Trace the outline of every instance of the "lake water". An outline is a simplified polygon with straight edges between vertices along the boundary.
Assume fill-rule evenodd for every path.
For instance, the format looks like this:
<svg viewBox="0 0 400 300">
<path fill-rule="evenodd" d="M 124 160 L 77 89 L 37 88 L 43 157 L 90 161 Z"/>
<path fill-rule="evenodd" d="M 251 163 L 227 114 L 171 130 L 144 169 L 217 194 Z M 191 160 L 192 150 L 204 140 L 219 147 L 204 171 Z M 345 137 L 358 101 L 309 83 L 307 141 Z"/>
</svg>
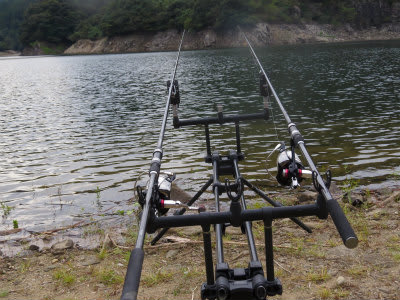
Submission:
<svg viewBox="0 0 400 300">
<path fill-rule="evenodd" d="M 142 173 L 148 170 L 152 152 L 156 146 L 166 97 L 166 82 L 170 77 L 177 53 L 145 53 L 132 54 L 62 57 L 0 58 L 0 189 L 0 216 L 8 206 L 13 208 L 0 224 L 0 230 L 12 228 L 12 220 L 18 220 L 20 227 L 36 230 L 70 224 L 87 215 L 110 213 L 130 208 L 128 199 L 132 197 L 135 182 Z M 372 189 L 387 186 L 400 185 L 400 41 L 390 42 L 355 43 L 272 47 L 256 50 L 285 108 L 304 136 L 310 153 L 320 169 L 332 169 L 334 178 L 340 186 L 347 179 L 359 180 L 359 185 Z M 215 116 L 217 103 L 223 104 L 225 114 L 257 112 L 262 109 L 262 100 L 258 92 L 258 70 L 247 48 L 225 50 L 193 51 L 183 52 L 177 74 L 181 91 L 180 118 Z M 178 184 L 191 193 L 196 191 L 211 174 L 210 166 L 203 162 L 205 144 L 203 127 L 188 127 L 176 130 L 172 128 L 170 119 L 165 138 L 163 168 L 177 173 Z M 266 175 L 266 157 L 279 141 L 289 142 L 285 122 L 276 105 L 273 105 L 274 120 L 245 123 L 241 125 L 242 147 L 247 157 L 242 166 L 242 175 L 254 180 L 266 190 L 277 192 L 281 188 Z M 234 129 L 230 126 L 211 126 L 212 144 L 214 149 L 224 151 L 234 146 Z M 273 173 L 275 164 L 274 157 L 267 165 Z M 146 175 L 141 175 L 139 182 L 146 181 Z"/>
</svg>

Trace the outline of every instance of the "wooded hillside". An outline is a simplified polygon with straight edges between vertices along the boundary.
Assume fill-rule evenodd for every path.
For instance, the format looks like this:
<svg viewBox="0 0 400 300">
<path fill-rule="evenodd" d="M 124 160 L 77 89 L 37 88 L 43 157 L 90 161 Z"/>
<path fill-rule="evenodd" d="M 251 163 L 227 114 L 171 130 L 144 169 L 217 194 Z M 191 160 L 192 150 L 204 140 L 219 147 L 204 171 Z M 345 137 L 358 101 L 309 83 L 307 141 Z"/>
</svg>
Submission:
<svg viewBox="0 0 400 300">
<path fill-rule="evenodd" d="M 138 32 L 155 32 L 172 28 L 196 31 L 206 28 L 212 28 L 218 31 L 230 28 L 237 25 L 251 25 L 258 22 L 281 23 L 293 23 L 308 22 L 327 23 L 336 25 L 348 23 L 360 28 L 371 26 L 379 26 L 384 23 L 393 22 L 399 22 L 399 16 L 394 12 L 399 5 L 400 0 L 365 1 L 359 0 L 221 0 L 106 0 L 0 0 L 0 49 L 20 49 L 37 41 L 66 45 L 83 38 L 95 39 Z"/>
</svg>

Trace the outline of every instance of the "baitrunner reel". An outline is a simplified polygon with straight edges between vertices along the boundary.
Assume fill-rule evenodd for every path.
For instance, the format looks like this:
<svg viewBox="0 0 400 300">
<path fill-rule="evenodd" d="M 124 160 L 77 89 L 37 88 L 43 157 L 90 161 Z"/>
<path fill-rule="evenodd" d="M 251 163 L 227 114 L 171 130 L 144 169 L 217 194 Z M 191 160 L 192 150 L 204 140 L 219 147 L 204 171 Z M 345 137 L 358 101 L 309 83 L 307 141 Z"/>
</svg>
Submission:
<svg viewBox="0 0 400 300">
<path fill-rule="evenodd" d="M 286 149 L 285 143 L 281 141 L 281 143 L 277 145 L 271 154 L 275 151 L 279 149 L 279 154 L 277 160 L 277 173 L 276 178 L 279 184 L 285 186 L 289 186 L 294 189 L 300 186 L 300 184 L 304 178 L 312 178 L 312 171 L 306 170 L 301 161 L 299 157 L 295 152 L 294 146 L 290 149 Z"/>
<path fill-rule="evenodd" d="M 153 208 L 157 210 L 158 215 L 164 215 L 168 212 L 169 208 L 164 206 L 165 201 L 169 201 L 170 199 L 172 184 L 176 177 L 174 173 L 168 172 L 161 172 L 158 178 L 158 184 L 154 186 L 152 200 Z M 146 195 L 148 191 L 149 187 L 149 183 L 148 182 L 145 189 L 141 186 L 137 186 L 137 191 L 139 198 L 139 204 L 143 207 L 145 203 Z"/>
<path fill-rule="evenodd" d="M 190 210 L 197 210 L 200 208 L 189 206 L 181 202 L 182 201 L 171 200 L 171 196 L 172 184 L 176 177 L 175 173 L 169 172 L 161 172 L 158 178 L 158 184 L 154 186 L 152 201 L 153 207 L 157 212 L 159 216 L 164 215 L 168 212 L 170 208 L 184 208 Z M 139 204 L 143 207 L 145 203 L 146 195 L 148 191 L 149 187 L 147 182 L 146 189 L 144 189 L 140 186 L 137 187 L 137 192 L 139 196 Z"/>
</svg>

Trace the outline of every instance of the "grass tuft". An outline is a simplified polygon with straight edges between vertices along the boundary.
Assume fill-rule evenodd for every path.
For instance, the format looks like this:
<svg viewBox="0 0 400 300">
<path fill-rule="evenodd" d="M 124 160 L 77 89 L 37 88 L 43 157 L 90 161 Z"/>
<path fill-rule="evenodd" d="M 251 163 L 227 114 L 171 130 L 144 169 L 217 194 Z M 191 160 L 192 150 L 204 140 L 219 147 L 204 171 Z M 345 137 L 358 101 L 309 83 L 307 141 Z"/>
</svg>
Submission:
<svg viewBox="0 0 400 300">
<path fill-rule="evenodd" d="M 332 293 L 330 289 L 326 288 L 321 288 L 323 289 L 319 289 L 317 293 L 320 298 L 323 299 L 331 299 L 332 297 Z"/>
<path fill-rule="evenodd" d="M 142 279 L 142 283 L 147 287 L 150 287 L 162 282 L 166 282 L 170 280 L 172 278 L 172 274 L 162 270 L 160 270 L 155 273 L 150 274 L 146 276 Z"/>
<path fill-rule="evenodd" d="M 68 286 L 73 284 L 74 282 L 75 284 L 76 278 L 74 274 L 73 273 L 72 275 L 70 271 L 64 269 L 60 269 L 60 270 L 55 271 L 53 275 L 54 278 L 63 284 Z"/>
<path fill-rule="evenodd" d="M 96 276 L 99 281 L 107 285 L 119 284 L 123 282 L 123 277 L 119 275 L 112 269 L 100 269 L 96 272 Z"/>
<path fill-rule="evenodd" d="M 315 271 L 314 269 L 310 270 L 308 274 L 307 275 L 307 279 L 312 282 L 317 283 L 324 282 L 330 278 L 331 277 L 328 273 L 327 270 L 328 269 L 324 267 L 319 271 Z"/>
</svg>

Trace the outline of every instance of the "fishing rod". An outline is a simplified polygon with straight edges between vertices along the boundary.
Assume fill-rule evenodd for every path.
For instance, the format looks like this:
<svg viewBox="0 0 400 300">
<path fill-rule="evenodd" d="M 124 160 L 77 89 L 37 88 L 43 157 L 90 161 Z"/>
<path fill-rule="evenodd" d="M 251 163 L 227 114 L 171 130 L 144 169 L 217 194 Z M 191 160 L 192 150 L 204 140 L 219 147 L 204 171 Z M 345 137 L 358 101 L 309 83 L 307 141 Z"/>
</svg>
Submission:
<svg viewBox="0 0 400 300">
<path fill-rule="evenodd" d="M 180 56 L 182 44 L 184 39 L 185 31 L 184 29 L 179 45 L 178 52 L 169 87 L 167 100 L 165 106 L 163 118 L 160 132 L 156 149 L 154 150 L 149 173 L 150 178 L 149 180 L 147 192 L 141 218 L 140 225 L 135 247 L 131 253 L 125 278 L 121 299 L 124 300 L 133 300 L 137 299 L 137 294 L 138 292 L 144 256 L 143 246 L 150 213 L 151 213 L 152 198 L 157 191 L 156 190 L 158 180 L 160 173 L 161 162 L 163 153 L 163 149 L 162 149 L 169 109 L 172 97 L 175 97 L 179 94 L 175 84 L 175 78 Z"/>
<path fill-rule="evenodd" d="M 295 124 L 291 120 L 287 112 L 281 102 L 264 69 L 254 50 L 245 33 L 239 28 L 243 35 L 246 41 L 248 46 L 260 69 L 261 74 L 263 78 L 261 80 L 265 81 L 267 89 L 271 92 L 279 107 L 288 125 L 288 129 L 294 147 L 298 146 L 305 158 L 312 172 L 313 183 L 315 188 L 323 197 L 326 203 L 327 208 L 338 231 L 346 247 L 351 248 L 355 248 L 358 243 L 358 239 L 347 219 L 343 211 L 337 202 L 332 196 L 326 183 L 321 176 L 306 148 L 303 137 Z M 292 159 L 295 160 L 295 155 L 292 155 Z M 328 177 L 330 177 L 330 173 L 328 173 Z"/>
</svg>

